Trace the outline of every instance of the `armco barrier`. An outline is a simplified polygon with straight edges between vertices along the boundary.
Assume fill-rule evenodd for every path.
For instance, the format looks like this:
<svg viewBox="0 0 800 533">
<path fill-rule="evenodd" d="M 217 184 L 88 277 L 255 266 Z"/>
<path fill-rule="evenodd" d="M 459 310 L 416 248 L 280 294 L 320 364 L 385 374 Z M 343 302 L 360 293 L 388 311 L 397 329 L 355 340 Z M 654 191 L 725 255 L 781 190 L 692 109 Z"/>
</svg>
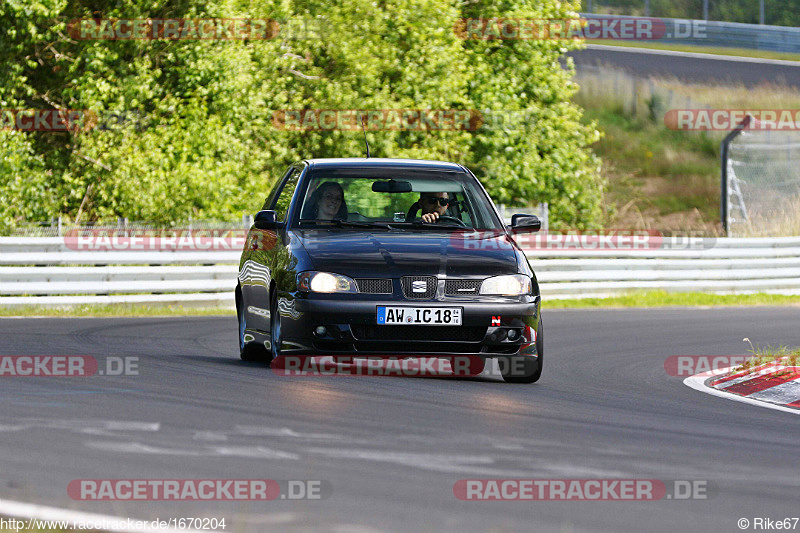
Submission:
<svg viewBox="0 0 800 533">
<path fill-rule="evenodd" d="M 540 282 L 543 298 L 572 298 L 612 296 L 634 290 L 664 290 L 672 292 L 707 292 L 725 294 L 743 294 L 757 292 L 788 294 L 800 294 L 800 237 L 776 238 L 728 238 L 704 239 L 664 238 L 659 247 L 643 250 L 623 250 L 553 249 L 527 250 L 526 254 Z"/>
<path fill-rule="evenodd" d="M 62 237 L 0 237 L 0 306 L 97 304 L 116 303 L 156 303 L 207 306 L 232 306 L 240 251 L 84 251 L 69 249 Z"/>
<path fill-rule="evenodd" d="M 238 251 L 192 252 L 182 251 L 140 251 L 90 252 L 69 250 L 59 238 L 0 237 L 0 306 L 85 304 L 90 303 L 171 303 L 186 305 L 211 305 L 232 306 L 239 255 Z M 555 248 L 529 249 L 526 253 L 540 283 L 543 299 L 609 296 L 639 289 L 658 289 L 677 292 L 694 291 L 734 294 L 758 292 L 800 294 L 800 237 L 760 239 L 736 238 L 705 239 L 659 238 L 659 246 L 644 250 Z"/>
<path fill-rule="evenodd" d="M 685 44 L 710 47 L 727 47 L 771 51 L 789 53 L 800 53 L 800 28 L 792 27 L 713 21 L 662 18 L 665 28 L 665 38 L 661 42 L 676 44 Z M 581 13 L 582 18 L 602 18 L 609 19 L 609 15 Z M 620 16 L 613 17 L 623 19 L 637 17 Z"/>
</svg>

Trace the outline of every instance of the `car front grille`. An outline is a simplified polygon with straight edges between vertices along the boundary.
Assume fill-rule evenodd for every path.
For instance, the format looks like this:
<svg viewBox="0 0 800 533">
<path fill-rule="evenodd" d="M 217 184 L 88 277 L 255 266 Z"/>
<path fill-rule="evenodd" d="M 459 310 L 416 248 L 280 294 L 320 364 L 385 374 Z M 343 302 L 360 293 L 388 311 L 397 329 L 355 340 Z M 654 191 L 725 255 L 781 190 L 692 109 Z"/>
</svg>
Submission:
<svg viewBox="0 0 800 533">
<path fill-rule="evenodd" d="M 434 297 L 436 293 L 437 283 L 437 278 L 434 276 L 405 276 L 401 278 L 401 284 L 404 296 L 411 299 L 430 299 Z M 425 291 L 420 291 L 421 287 Z"/>
<path fill-rule="evenodd" d="M 355 280 L 360 293 L 379 294 L 392 294 L 392 279 L 360 278 Z"/>
<path fill-rule="evenodd" d="M 445 287 L 445 291 L 446 295 L 474 295 L 478 293 L 482 280 L 450 279 L 452 280 L 446 280 Z"/>
<path fill-rule="evenodd" d="M 441 341 L 474 342 L 481 341 L 486 334 L 487 328 L 480 326 L 433 326 L 371 325 L 355 324 L 350 326 L 354 337 L 359 340 L 404 341 Z"/>
</svg>

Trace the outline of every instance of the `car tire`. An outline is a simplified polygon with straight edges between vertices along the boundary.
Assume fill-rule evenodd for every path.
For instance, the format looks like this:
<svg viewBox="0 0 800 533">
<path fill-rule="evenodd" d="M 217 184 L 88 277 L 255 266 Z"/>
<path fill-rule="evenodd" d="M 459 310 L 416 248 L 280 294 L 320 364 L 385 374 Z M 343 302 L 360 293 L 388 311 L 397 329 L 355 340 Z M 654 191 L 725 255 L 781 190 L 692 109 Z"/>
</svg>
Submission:
<svg viewBox="0 0 800 533">
<path fill-rule="evenodd" d="M 269 351 L 263 345 L 253 341 L 245 342 L 244 338 L 246 327 L 246 318 L 241 300 L 241 293 L 237 287 L 236 296 L 236 302 L 239 337 L 240 358 L 244 361 L 253 362 L 269 362 Z"/>
<path fill-rule="evenodd" d="M 543 326 L 540 314 L 537 329 L 536 348 L 538 357 L 535 360 L 529 357 L 523 356 L 512 356 L 501 362 L 501 373 L 505 382 L 510 383 L 530 384 L 538 381 L 541 376 L 543 363 Z M 522 374 L 518 371 L 513 371 L 522 367 Z"/>
</svg>

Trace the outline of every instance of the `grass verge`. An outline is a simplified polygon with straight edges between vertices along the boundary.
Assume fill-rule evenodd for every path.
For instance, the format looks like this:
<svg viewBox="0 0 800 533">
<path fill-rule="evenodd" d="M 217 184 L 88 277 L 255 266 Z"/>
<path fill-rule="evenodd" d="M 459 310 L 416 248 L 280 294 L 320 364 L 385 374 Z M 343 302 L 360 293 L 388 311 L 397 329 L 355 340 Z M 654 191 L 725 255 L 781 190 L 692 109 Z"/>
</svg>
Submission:
<svg viewBox="0 0 800 533">
<path fill-rule="evenodd" d="M 85 304 L 53 307 L 42 306 L 0 307 L 0 317 L 124 317 L 187 316 L 235 316 L 235 309 L 231 307 L 197 307 L 174 305 L 117 304 Z"/>
<path fill-rule="evenodd" d="M 734 306 L 789 306 L 800 305 L 800 295 L 792 296 L 761 293 L 736 295 L 721 295 L 691 292 L 676 293 L 663 291 L 636 291 L 617 296 L 604 298 L 561 299 L 557 300 L 544 298 L 544 307 L 548 309 L 593 308 L 680 307 Z M 55 307 L 33 306 L 10 308 L 0 308 L 0 317 L 146 317 L 169 316 L 235 316 L 235 310 L 231 307 L 189 307 L 169 305 L 145 305 L 125 304 L 91 305 L 81 305 Z"/>
<path fill-rule="evenodd" d="M 779 60 L 800 61 L 800 54 L 738 48 L 716 47 L 666 43 L 660 42 L 630 41 L 608 40 L 586 40 L 586 44 L 603 45 L 632 48 L 642 48 L 692 53 L 701 53 L 717 55 Z"/>
<path fill-rule="evenodd" d="M 780 367 L 795 367 L 800 366 L 800 347 L 793 348 L 783 345 L 775 347 L 771 345 L 763 346 L 757 345 L 753 345 L 749 338 L 745 337 L 742 342 L 748 342 L 751 348 L 749 351 L 752 355 L 743 365 L 733 368 L 727 375 L 731 375 L 746 371 L 752 370 L 757 371 L 758 367 L 769 364 L 777 360 L 781 360 Z M 787 368 L 781 368 L 769 375 L 776 377 L 784 375 L 793 375 L 797 371 Z"/>
<path fill-rule="evenodd" d="M 617 296 L 604 298 L 593 298 L 550 300 L 543 298 L 543 308 L 549 309 L 595 308 L 684 307 L 759 306 L 773 306 L 800 305 L 800 295 L 794 296 L 761 293 L 734 295 L 722 295 L 692 292 L 684 292 L 678 293 L 662 291 L 637 291 Z"/>
</svg>

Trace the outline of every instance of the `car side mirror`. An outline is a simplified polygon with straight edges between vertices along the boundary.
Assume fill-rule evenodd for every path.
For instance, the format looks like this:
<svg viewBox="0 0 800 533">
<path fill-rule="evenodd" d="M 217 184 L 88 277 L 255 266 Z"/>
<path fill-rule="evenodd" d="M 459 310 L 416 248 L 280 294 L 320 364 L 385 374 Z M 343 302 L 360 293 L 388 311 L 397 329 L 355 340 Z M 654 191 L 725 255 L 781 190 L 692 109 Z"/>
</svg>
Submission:
<svg viewBox="0 0 800 533">
<path fill-rule="evenodd" d="M 520 214 L 513 214 L 511 222 L 511 227 L 514 232 L 538 232 L 541 228 L 541 220 L 536 215 Z"/>
<path fill-rule="evenodd" d="M 277 221 L 277 213 L 273 210 L 260 210 L 255 216 L 254 223 L 255 229 L 268 230 L 277 230 L 283 227 L 283 223 Z"/>
</svg>

